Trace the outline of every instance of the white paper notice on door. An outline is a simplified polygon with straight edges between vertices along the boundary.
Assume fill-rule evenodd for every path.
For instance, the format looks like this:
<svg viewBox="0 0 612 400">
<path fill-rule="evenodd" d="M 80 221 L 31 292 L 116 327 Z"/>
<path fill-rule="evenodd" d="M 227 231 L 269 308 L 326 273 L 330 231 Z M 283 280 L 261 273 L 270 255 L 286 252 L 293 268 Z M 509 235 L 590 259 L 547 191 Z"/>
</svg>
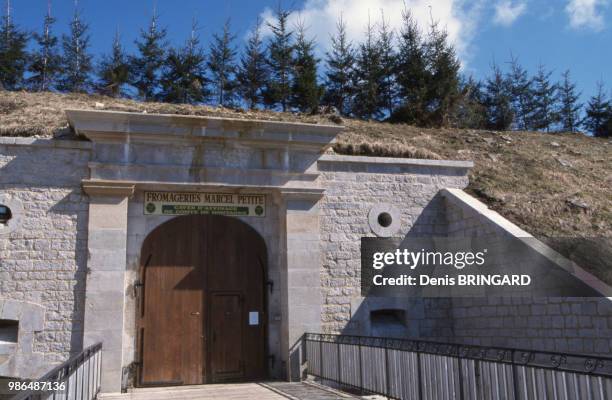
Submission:
<svg viewBox="0 0 612 400">
<path fill-rule="evenodd" d="M 250 311 L 249 314 L 249 325 L 258 325 L 259 323 L 259 312 L 257 311 Z"/>
</svg>

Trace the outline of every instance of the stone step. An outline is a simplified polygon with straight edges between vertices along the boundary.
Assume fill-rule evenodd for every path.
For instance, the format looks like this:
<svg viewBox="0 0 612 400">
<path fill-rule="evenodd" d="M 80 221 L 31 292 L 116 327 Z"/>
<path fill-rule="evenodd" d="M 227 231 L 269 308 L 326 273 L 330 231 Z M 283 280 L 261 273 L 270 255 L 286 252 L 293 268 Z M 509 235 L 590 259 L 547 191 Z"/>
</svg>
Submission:
<svg viewBox="0 0 612 400">
<path fill-rule="evenodd" d="M 248 400 L 285 400 L 288 398 L 256 383 L 240 383 L 238 384 L 217 384 L 155 388 L 140 388 L 131 390 L 127 393 L 107 393 L 98 395 L 98 399 L 103 400 L 201 400 L 225 399 Z"/>
</svg>

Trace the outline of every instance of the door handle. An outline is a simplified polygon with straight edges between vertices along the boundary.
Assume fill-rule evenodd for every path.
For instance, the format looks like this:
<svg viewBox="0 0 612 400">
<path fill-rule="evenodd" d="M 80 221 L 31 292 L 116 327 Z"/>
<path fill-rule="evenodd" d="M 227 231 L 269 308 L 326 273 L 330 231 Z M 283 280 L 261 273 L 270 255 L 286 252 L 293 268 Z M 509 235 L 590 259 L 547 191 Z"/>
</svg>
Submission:
<svg viewBox="0 0 612 400">
<path fill-rule="evenodd" d="M 200 314 L 200 312 L 196 312 L 198 311 L 194 312 L 191 312 L 190 315 L 195 316 L 201 315 Z"/>
</svg>

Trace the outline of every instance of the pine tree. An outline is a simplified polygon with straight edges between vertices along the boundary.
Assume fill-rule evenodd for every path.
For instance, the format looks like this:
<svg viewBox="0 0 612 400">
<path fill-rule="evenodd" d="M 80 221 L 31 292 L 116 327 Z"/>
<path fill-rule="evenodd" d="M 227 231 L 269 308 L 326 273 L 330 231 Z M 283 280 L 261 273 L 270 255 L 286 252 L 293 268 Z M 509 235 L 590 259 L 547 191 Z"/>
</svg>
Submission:
<svg viewBox="0 0 612 400">
<path fill-rule="evenodd" d="M 231 32 L 229 18 L 224 25 L 223 32 L 221 36 L 214 34 L 212 43 L 210 49 L 210 56 L 207 64 L 212 76 L 212 83 L 217 104 L 224 106 L 234 106 L 236 99 L 237 84 L 235 75 L 236 71 L 235 59 L 237 52 L 232 43 L 236 38 Z"/>
<path fill-rule="evenodd" d="M 612 104 L 605 94 L 603 82 L 597 82 L 597 89 L 596 94 L 591 97 L 588 102 L 586 108 L 586 116 L 583 123 L 584 127 L 596 137 L 608 137 L 612 136 Z"/>
<path fill-rule="evenodd" d="M 62 35 L 62 45 L 63 49 L 62 62 L 62 71 L 58 86 L 59 90 L 70 92 L 87 92 L 91 85 L 90 73 L 92 70 L 92 57 L 88 52 L 89 40 L 88 29 L 88 25 L 81 20 L 77 4 L 70 26 L 70 35 Z"/>
<path fill-rule="evenodd" d="M 52 32 L 52 27 L 56 20 L 51 14 L 50 1 L 48 11 L 44 19 L 42 34 L 34 33 L 34 38 L 37 42 L 38 48 L 32 55 L 32 61 L 28 68 L 30 75 L 28 79 L 28 86 L 31 90 L 40 91 L 45 91 L 51 89 L 55 83 L 61 67 L 61 58 L 58 52 L 58 38 Z"/>
<path fill-rule="evenodd" d="M 483 92 L 481 81 L 477 81 L 471 76 L 461 81 L 460 86 L 460 98 L 454 110 L 451 125 L 459 128 L 476 129 L 482 129 L 487 127 L 487 110 L 485 104 L 485 96 Z"/>
<path fill-rule="evenodd" d="M 355 80 L 355 86 L 356 90 L 352 109 L 352 113 L 360 118 L 369 119 L 376 119 L 381 118 L 384 114 L 380 106 L 381 102 L 380 83 L 382 75 L 381 54 L 376 42 L 374 35 L 374 29 L 370 22 L 368 22 L 365 41 L 360 44 L 358 53 L 356 57 Z"/>
<path fill-rule="evenodd" d="M 392 119 L 397 121 L 418 124 L 424 124 L 425 110 L 425 98 L 427 90 L 427 77 L 425 51 L 422 37 L 416 21 L 413 17 L 409 10 L 405 9 L 402 14 L 403 21 L 399 39 L 399 48 L 396 72 L 398 87 L 398 93 L 401 103 L 398 109 L 394 113 Z"/>
<path fill-rule="evenodd" d="M 487 111 L 487 128 L 497 130 L 508 130 L 513 122 L 514 116 L 511 101 L 511 92 L 510 85 L 497 65 L 494 64 L 492 68 L 493 70 L 493 76 L 487 79 L 486 84 L 485 101 L 484 101 Z"/>
<path fill-rule="evenodd" d="M 115 97 L 126 96 L 125 87 L 129 81 L 129 65 L 121 44 L 119 32 L 116 31 L 111 53 L 102 57 L 98 70 L 99 81 L 98 86 L 99 91 L 103 94 Z"/>
<path fill-rule="evenodd" d="M 426 56 L 428 73 L 426 102 L 427 124 L 435 126 L 446 126 L 459 97 L 459 75 L 460 63 L 453 47 L 448 40 L 448 35 L 446 31 L 439 28 L 437 22 L 432 22 L 429 31 L 426 43 Z"/>
<path fill-rule="evenodd" d="M 165 28 L 160 28 L 158 24 L 158 16 L 154 10 L 149 26 L 146 30 L 142 29 L 140 33 L 140 39 L 135 41 L 139 54 L 130 58 L 130 84 L 136 88 L 141 99 L 145 101 L 150 101 L 154 100 L 160 88 L 160 77 L 161 69 L 166 59 L 166 54 L 165 49 L 167 45 L 166 40 L 167 32 Z"/>
<path fill-rule="evenodd" d="M 608 138 L 612 137 L 612 105 L 610 105 L 606 114 L 604 121 L 603 127 L 597 136 L 597 137 L 601 137 Z"/>
<path fill-rule="evenodd" d="M 304 26 L 301 23 L 298 27 L 297 36 L 295 47 L 295 54 L 293 75 L 291 105 L 302 112 L 309 113 L 313 113 L 317 111 L 324 88 L 317 83 L 317 65 L 319 61 L 314 54 L 314 40 L 307 39 Z"/>
<path fill-rule="evenodd" d="M 559 101 L 559 107 L 557 112 L 563 131 L 568 132 L 575 132 L 579 126 L 580 120 L 580 111 L 582 106 L 578 101 L 580 94 L 576 92 L 576 85 L 571 81 L 569 69 L 562 74 L 563 80 L 558 89 Z"/>
<path fill-rule="evenodd" d="M 246 103 L 249 109 L 254 109 L 263 101 L 263 91 L 268 75 L 265 52 L 262 47 L 261 32 L 261 21 L 258 19 L 255 29 L 251 34 L 237 71 L 238 90 L 241 96 Z"/>
<path fill-rule="evenodd" d="M 293 32 L 287 27 L 290 12 L 282 9 L 280 3 L 276 13 L 276 22 L 267 24 L 272 31 L 272 37 L 268 46 L 268 61 L 270 74 L 265 93 L 264 101 L 268 106 L 273 107 L 279 105 L 284 112 L 288 110 L 291 94 L 291 73 L 293 62 L 293 57 L 294 47 L 292 41 Z"/>
<path fill-rule="evenodd" d="M 325 104 L 333 106 L 343 115 L 348 115 L 350 112 L 350 104 L 354 91 L 353 80 L 355 57 L 353 48 L 347 37 L 346 26 L 341 17 L 336 24 L 337 30 L 336 35 L 331 37 L 331 51 L 326 53 L 326 59 L 327 67 L 325 87 L 326 91 L 324 97 Z"/>
<path fill-rule="evenodd" d="M 17 89 L 22 85 L 23 77 L 26 67 L 26 61 L 28 57 L 26 50 L 27 43 L 29 38 L 27 33 L 21 30 L 12 22 L 10 0 L 6 1 L 6 12 L 2 19 L 0 30 L 0 89 L 13 90 Z"/>
<path fill-rule="evenodd" d="M 510 63 L 510 70 L 507 77 L 510 87 L 510 92 L 512 100 L 512 106 L 515 117 L 515 127 L 520 130 L 527 130 L 531 129 L 531 121 L 534 111 L 533 93 L 532 86 L 532 81 L 529 77 L 527 72 L 520 64 L 517 58 L 512 55 Z"/>
<path fill-rule="evenodd" d="M 539 65 L 538 71 L 533 79 L 533 88 L 534 110 L 532 121 L 532 127 L 536 130 L 544 130 L 548 133 L 558 119 L 554 105 L 555 103 L 556 85 L 550 83 L 551 72 L 546 71 L 543 65 Z"/>
<path fill-rule="evenodd" d="M 390 116 L 393 112 L 395 106 L 396 92 L 395 74 L 397 58 L 393 44 L 394 38 L 393 33 L 385 19 L 384 14 L 381 10 L 381 22 L 378 34 L 377 44 L 380 54 L 381 75 L 380 82 L 380 105 Z"/>
<path fill-rule="evenodd" d="M 197 34 L 198 27 L 194 20 L 190 36 L 183 47 L 177 49 L 174 48 L 169 51 L 163 70 L 161 81 L 161 85 L 162 89 L 160 95 L 161 101 L 176 103 L 200 103 L 205 101 L 209 98 L 210 94 L 207 86 L 209 82 L 206 76 L 206 70 L 205 65 L 206 57 L 200 45 L 200 40 Z"/>
</svg>

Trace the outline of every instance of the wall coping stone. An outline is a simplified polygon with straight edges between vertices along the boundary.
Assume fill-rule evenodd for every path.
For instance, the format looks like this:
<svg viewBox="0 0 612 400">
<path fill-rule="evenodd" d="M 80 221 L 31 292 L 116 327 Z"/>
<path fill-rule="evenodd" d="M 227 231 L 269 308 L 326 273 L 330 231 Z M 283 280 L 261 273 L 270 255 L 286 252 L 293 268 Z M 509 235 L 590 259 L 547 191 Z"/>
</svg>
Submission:
<svg viewBox="0 0 612 400">
<path fill-rule="evenodd" d="M 312 200 L 316 201 L 322 198 L 325 193 L 325 189 L 321 188 L 280 188 L 280 193 L 283 198 L 287 200 Z"/>
<path fill-rule="evenodd" d="M 475 162 L 471 161 L 451 160 L 437 160 L 425 159 L 403 158 L 379 157 L 345 155 L 337 155 L 325 154 L 318 159 L 318 163 L 349 163 L 372 164 L 395 166 L 418 166 L 452 168 L 467 169 L 473 168 Z"/>
<path fill-rule="evenodd" d="M 87 150 L 91 150 L 92 146 L 92 142 L 80 140 L 60 139 L 41 138 L 29 137 L 0 137 L 0 145 L 19 146 L 31 146 L 55 148 L 78 149 Z"/>
<path fill-rule="evenodd" d="M 441 196 L 454 205 L 465 211 L 471 211 L 496 226 L 507 234 L 522 241 L 534 251 L 545 257 L 575 277 L 603 295 L 612 299 L 612 287 L 601 280 L 559 253 L 527 232 L 523 230 L 496 212 L 488 208 L 488 206 L 460 189 L 446 188 L 440 191 Z"/>
</svg>

